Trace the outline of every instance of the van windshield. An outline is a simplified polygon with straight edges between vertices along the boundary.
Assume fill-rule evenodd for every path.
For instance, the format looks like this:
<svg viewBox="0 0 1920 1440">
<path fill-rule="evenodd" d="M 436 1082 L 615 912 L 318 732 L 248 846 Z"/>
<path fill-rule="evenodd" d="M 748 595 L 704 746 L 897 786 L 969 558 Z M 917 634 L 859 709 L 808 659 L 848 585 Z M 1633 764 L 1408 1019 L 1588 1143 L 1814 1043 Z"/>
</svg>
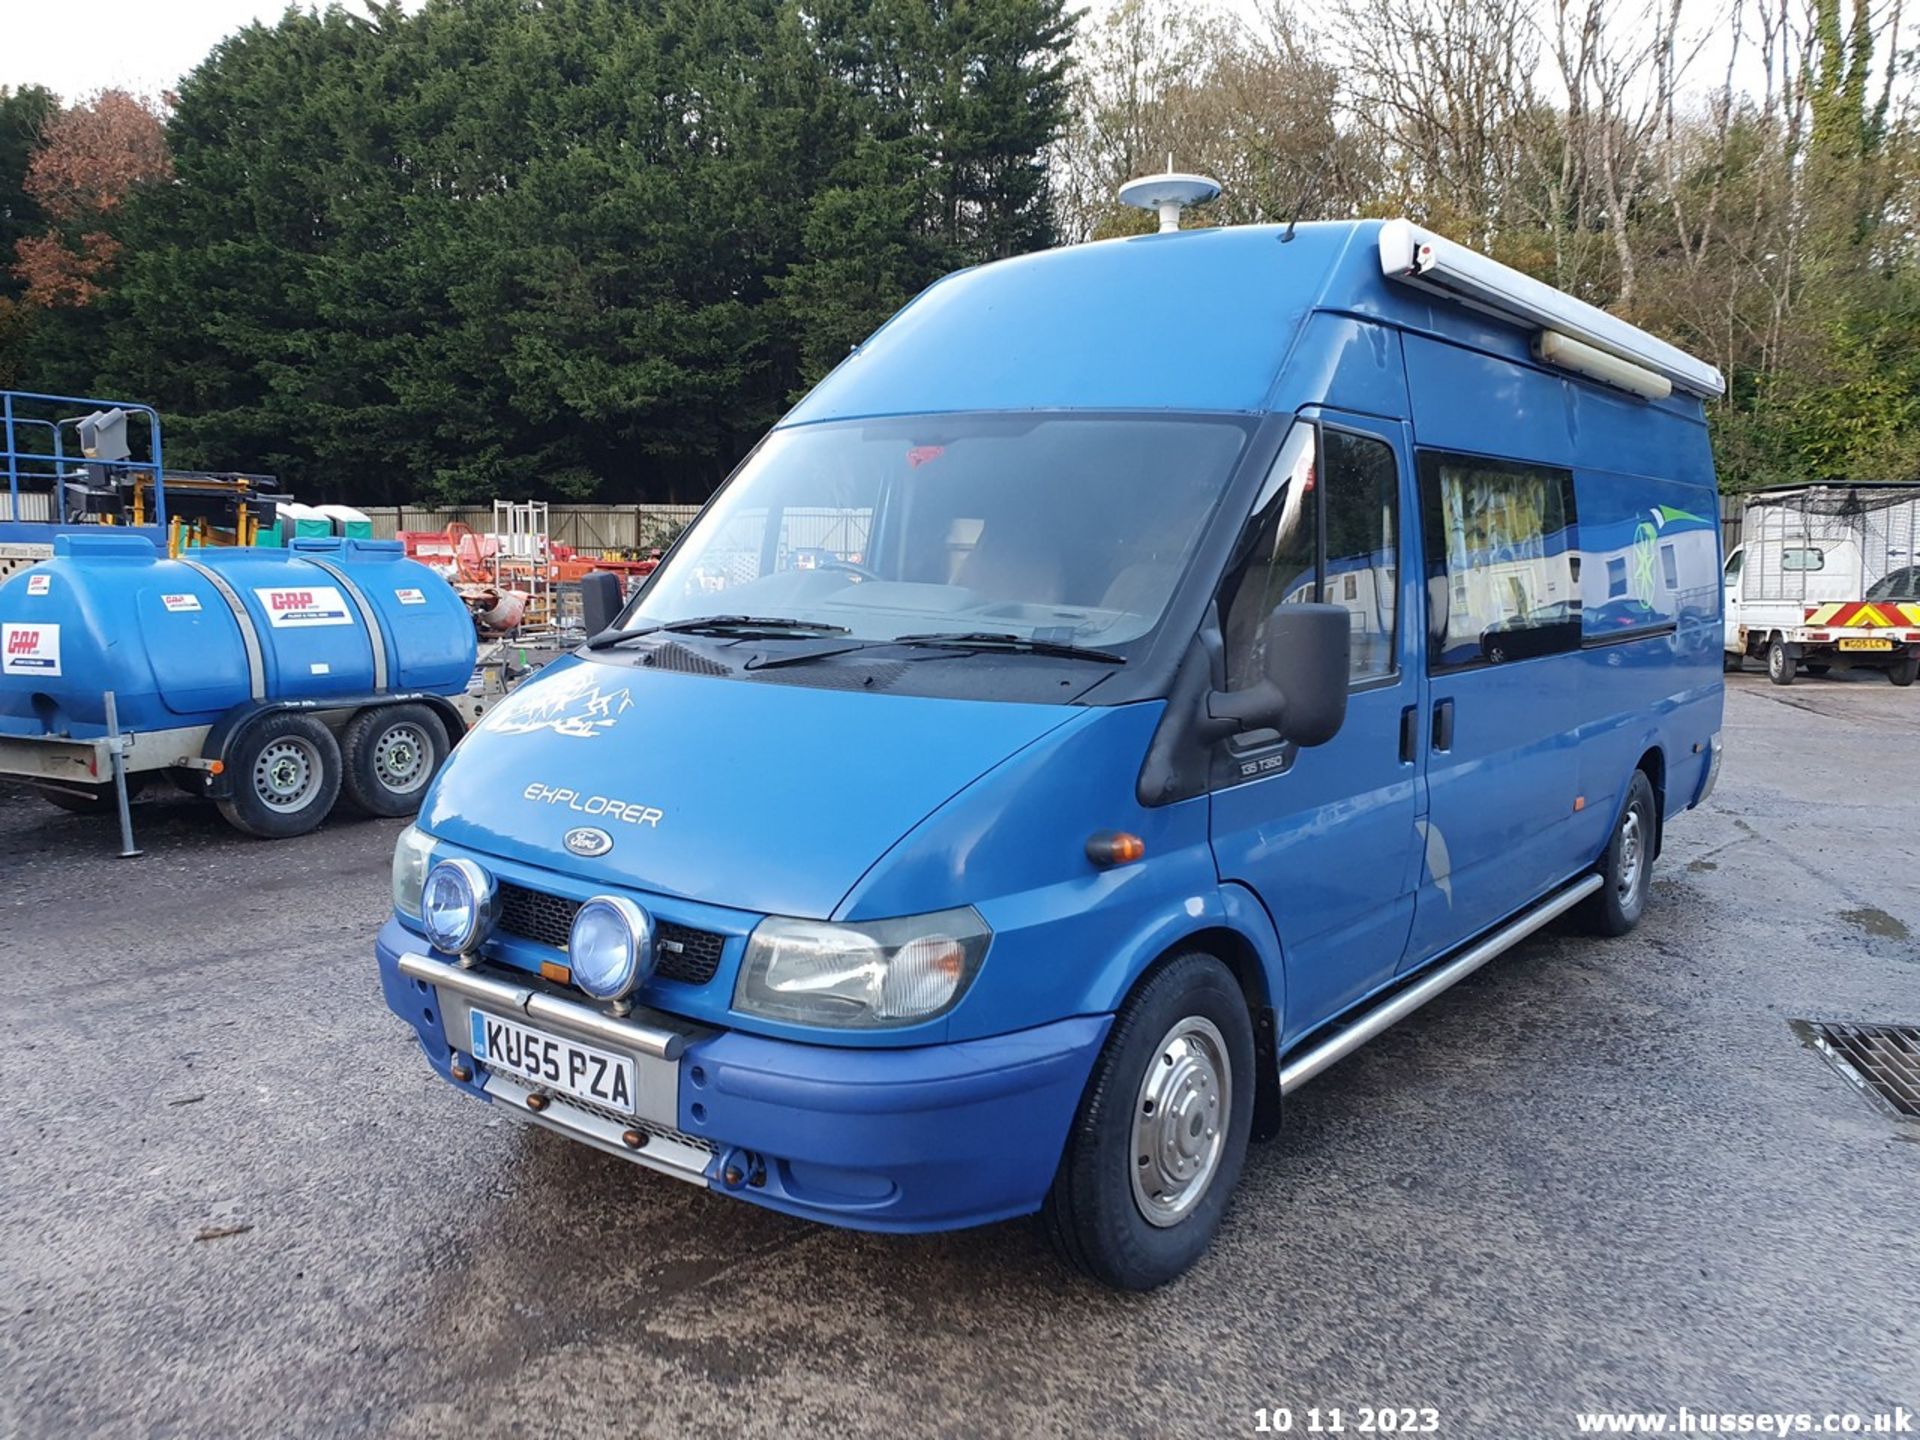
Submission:
<svg viewBox="0 0 1920 1440">
<path fill-rule="evenodd" d="M 652 578 L 625 626 L 631 630 L 721 616 L 771 617 L 840 630 L 863 642 L 935 635 L 1003 636 L 1050 645 L 1111 648 L 1142 637 L 1155 627 L 1248 439 L 1251 423 L 1237 417 L 948 415 L 802 426 L 774 431 L 726 485 Z"/>
</svg>

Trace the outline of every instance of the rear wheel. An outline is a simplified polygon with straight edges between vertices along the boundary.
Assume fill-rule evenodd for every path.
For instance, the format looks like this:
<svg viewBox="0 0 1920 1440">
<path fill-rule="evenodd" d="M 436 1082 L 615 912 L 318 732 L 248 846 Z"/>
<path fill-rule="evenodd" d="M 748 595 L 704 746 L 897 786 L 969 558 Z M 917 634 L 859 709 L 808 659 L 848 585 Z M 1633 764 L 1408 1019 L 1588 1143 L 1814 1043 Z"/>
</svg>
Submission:
<svg viewBox="0 0 1920 1440">
<path fill-rule="evenodd" d="M 222 815 L 239 830 L 259 838 L 287 838 L 311 832 L 327 817 L 340 790 L 342 763 L 339 745 L 325 725 L 308 716 L 278 712 L 249 724 L 232 746 L 226 768 L 232 779 L 232 793 L 218 802 Z"/>
<path fill-rule="evenodd" d="M 344 797 L 367 814 L 392 818 L 417 813 L 429 783 L 448 754 L 449 742 L 443 721 L 424 705 L 403 703 L 363 711 L 348 724 L 342 737 Z"/>
<path fill-rule="evenodd" d="M 1890 666 L 1887 672 L 1891 683 L 1899 687 L 1911 686 L 1920 674 L 1920 656 L 1910 656 Z"/>
<path fill-rule="evenodd" d="M 39 792 L 51 805 L 74 814 L 91 816 L 112 814 L 118 809 L 113 784 L 74 784 L 60 788 L 46 787 Z M 145 772 L 126 775 L 127 794 L 130 802 L 139 797 L 145 788 L 147 777 Z"/>
<path fill-rule="evenodd" d="M 1723 671 L 1727 673 L 1738 673 L 1743 669 L 1744 657 L 1743 652 L 1729 651 L 1723 651 Z"/>
<path fill-rule="evenodd" d="M 1831 666 L 1826 663 L 1808 663 L 1801 666 L 1809 676 L 1824 677 L 1830 672 Z"/>
<path fill-rule="evenodd" d="M 1769 679 L 1777 685 L 1790 685 L 1794 682 L 1798 666 L 1782 637 L 1775 636 L 1770 643 L 1767 654 L 1767 666 Z"/>
<path fill-rule="evenodd" d="M 1140 987 L 1124 1006 L 1096 1064 L 1042 1213 L 1042 1225 L 1063 1260 L 1106 1284 L 1129 1290 L 1149 1290 L 1180 1275 L 1204 1253 L 1216 1232 L 1243 1163 L 1250 1132 L 1255 1088 L 1253 1029 L 1243 995 L 1229 970 L 1211 954 L 1195 951 L 1179 955 Z"/>
<path fill-rule="evenodd" d="M 1650 886 L 1658 813 L 1653 787 L 1645 772 L 1636 768 L 1629 786 L 1627 797 L 1600 868 L 1603 887 L 1582 904 L 1580 914 L 1588 929 L 1603 936 L 1621 936 L 1635 927 L 1644 911 Z"/>
</svg>

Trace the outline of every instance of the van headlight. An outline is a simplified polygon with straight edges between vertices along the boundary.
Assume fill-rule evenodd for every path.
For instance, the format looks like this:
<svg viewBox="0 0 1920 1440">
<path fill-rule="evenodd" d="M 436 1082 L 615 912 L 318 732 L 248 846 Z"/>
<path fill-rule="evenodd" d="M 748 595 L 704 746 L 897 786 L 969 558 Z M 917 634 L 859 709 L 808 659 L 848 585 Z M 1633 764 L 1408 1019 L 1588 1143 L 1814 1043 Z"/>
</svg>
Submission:
<svg viewBox="0 0 1920 1440">
<path fill-rule="evenodd" d="M 480 947 L 494 921 L 496 888 L 491 877 L 474 861 L 463 859 L 443 860 L 430 868 L 422 893 L 421 917 L 428 939 L 441 951 L 464 955 Z"/>
<path fill-rule="evenodd" d="M 849 1028 L 878 1028 L 919 1023 L 944 1013 L 957 1003 L 978 971 L 992 934 L 976 910 L 965 907 L 923 915 L 855 924 L 837 924 L 773 917 L 760 922 L 750 937 L 734 995 L 733 1008 L 744 1013 L 803 1024 Z"/>
<path fill-rule="evenodd" d="M 417 920 L 421 917 L 421 898 L 432 859 L 434 840 L 415 825 L 409 825 L 398 836 L 393 857 L 391 886 L 394 908 L 400 915 Z"/>
</svg>

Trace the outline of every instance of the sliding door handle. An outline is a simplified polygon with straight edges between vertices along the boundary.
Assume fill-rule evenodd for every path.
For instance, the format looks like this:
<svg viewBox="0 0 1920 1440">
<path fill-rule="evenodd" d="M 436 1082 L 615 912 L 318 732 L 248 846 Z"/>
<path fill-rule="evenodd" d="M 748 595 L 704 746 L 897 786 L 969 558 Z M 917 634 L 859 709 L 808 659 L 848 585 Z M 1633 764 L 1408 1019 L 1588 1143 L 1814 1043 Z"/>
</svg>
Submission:
<svg viewBox="0 0 1920 1440">
<path fill-rule="evenodd" d="M 1432 746 L 1435 750 L 1446 751 L 1451 749 L 1453 744 L 1455 711 L 1453 698 L 1448 698 L 1434 702 L 1432 718 Z"/>
</svg>

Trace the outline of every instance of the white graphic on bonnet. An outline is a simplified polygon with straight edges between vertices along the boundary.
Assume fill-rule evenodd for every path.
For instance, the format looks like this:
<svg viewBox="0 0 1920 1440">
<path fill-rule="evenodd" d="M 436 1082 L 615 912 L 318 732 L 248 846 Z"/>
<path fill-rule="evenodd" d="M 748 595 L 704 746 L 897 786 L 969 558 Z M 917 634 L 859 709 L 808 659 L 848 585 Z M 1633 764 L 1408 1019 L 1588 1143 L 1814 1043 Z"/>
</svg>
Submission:
<svg viewBox="0 0 1920 1440">
<path fill-rule="evenodd" d="M 634 703 L 627 688 L 602 690 L 588 669 L 581 668 L 550 680 L 533 684 L 495 709 L 483 726 L 500 734 L 522 735 L 546 730 L 576 738 L 592 738 L 611 726 Z"/>
</svg>

